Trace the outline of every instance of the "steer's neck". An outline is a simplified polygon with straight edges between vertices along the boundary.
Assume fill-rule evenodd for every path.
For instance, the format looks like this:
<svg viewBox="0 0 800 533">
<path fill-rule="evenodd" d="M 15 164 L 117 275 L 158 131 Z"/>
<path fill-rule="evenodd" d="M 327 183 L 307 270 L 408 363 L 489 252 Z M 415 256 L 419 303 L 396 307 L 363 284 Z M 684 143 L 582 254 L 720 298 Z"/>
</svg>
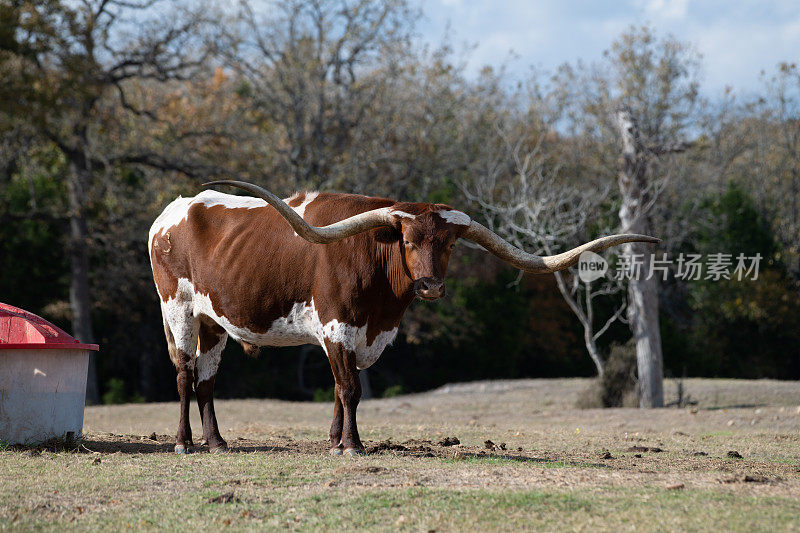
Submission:
<svg viewBox="0 0 800 533">
<path fill-rule="evenodd" d="M 395 297 L 404 309 L 409 305 L 414 298 L 413 282 L 406 269 L 400 251 L 400 245 L 397 241 L 390 243 L 378 243 L 378 252 L 380 267 L 383 271 Z"/>
</svg>

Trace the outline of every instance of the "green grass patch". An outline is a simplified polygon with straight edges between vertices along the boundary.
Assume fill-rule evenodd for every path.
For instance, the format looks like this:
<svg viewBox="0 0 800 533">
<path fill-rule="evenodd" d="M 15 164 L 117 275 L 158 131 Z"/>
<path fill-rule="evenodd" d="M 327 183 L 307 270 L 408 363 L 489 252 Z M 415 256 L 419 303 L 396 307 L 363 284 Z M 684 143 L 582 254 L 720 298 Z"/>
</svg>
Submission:
<svg viewBox="0 0 800 533">
<path fill-rule="evenodd" d="M 581 485 L 570 489 L 558 484 L 527 489 L 518 485 L 506 486 L 487 477 L 488 487 L 474 486 L 474 470 L 489 466 L 532 473 L 529 479 L 537 479 L 536 469 L 596 468 L 597 464 L 563 461 L 521 461 L 499 456 L 467 458 L 463 460 L 390 457 L 370 457 L 359 460 L 283 454 L 248 454 L 176 456 L 169 454 L 128 454 L 104 455 L 100 464 L 93 464 L 93 455 L 46 451 L 36 458 L 7 450 L 0 455 L 0 529 L 33 530 L 205 529 L 223 527 L 239 530 L 285 529 L 302 531 L 342 529 L 391 530 L 569 530 L 578 528 L 606 530 L 713 530 L 746 531 L 766 527 L 779 531 L 800 528 L 800 502 L 795 497 L 754 495 L 748 491 L 731 491 L 721 485 L 719 489 L 666 490 L 661 484 L 622 487 Z M 451 486 L 462 475 L 473 480 L 471 487 Z M 410 476 L 423 481 L 423 486 L 403 486 Z M 230 501 L 215 503 L 212 499 L 232 492 Z M 436 486 L 437 472 L 450 486 Z"/>
</svg>

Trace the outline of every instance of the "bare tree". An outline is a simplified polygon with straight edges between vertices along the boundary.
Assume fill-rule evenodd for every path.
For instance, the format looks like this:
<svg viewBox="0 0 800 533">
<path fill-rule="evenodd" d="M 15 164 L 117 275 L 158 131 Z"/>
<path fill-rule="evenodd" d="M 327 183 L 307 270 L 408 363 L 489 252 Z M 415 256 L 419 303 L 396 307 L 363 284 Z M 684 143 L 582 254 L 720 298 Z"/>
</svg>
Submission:
<svg viewBox="0 0 800 533">
<path fill-rule="evenodd" d="M 760 205 L 761 211 L 769 214 L 785 250 L 784 260 L 796 279 L 800 277 L 800 201 L 800 115 L 800 69 L 796 63 L 781 63 L 775 74 L 766 81 L 766 96 L 758 107 L 760 114 L 758 121 L 751 121 L 750 134 L 745 136 L 755 142 L 752 158 L 743 164 L 755 166 L 758 170 L 756 179 L 749 184 Z"/>
<path fill-rule="evenodd" d="M 139 83 L 163 83 L 173 80 L 184 80 L 203 67 L 208 55 L 199 36 L 207 15 L 204 4 L 191 8 L 174 1 L 82 0 L 78 2 L 18 2 L 10 9 L 9 20 L 16 28 L 15 41 L 7 49 L 4 65 L 21 83 L 20 91 L 0 99 L 13 103 L 7 113 L 23 117 L 39 138 L 58 147 L 67 162 L 66 182 L 69 230 L 67 249 L 70 266 L 70 301 L 73 334 L 83 342 L 95 342 L 91 319 L 90 272 L 91 235 L 87 222 L 87 209 L 91 202 L 93 177 L 120 165 L 145 164 L 164 170 L 198 171 L 200 166 L 174 162 L 148 147 L 108 142 L 109 129 L 114 130 L 118 120 L 109 110 L 109 102 L 118 102 L 121 112 L 154 119 L 154 115 L 137 106 L 128 93 Z M 99 399 L 94 363 L 91 357 L 87 387 L 87 402 L 96 403 Z"/>
<path fill-rule="evenodd" d="M 620 292 L 623 288 L 621 284 L 617 278 L 604 278 L 599 282 L 599 287 L 593 289 L 591 281 L 581 285 L 580 277 L 571 272 L 570 280 L 561 272 L 554 273 L 560 293 L 582 325 L 584 332 L 584 344 L 596 368 L 599 377 L 603 377 L 605 370 L 605 362 L 602 358 L 597 343 L 598 339 L 617 321 L 621 319 L 626 308 L 626 301 L 622 301 L 605 320 L 598 329 L 595 325 L 595 298 L 611 296 Z M 552 254 L 549 250 L 545 249 L 545 253 Z"/>
<path fill-rule="evenodd" d="M 651 265 L 653 258 L 646 248 L 635 243 L 622 246 L 629 265 L 636 265 L 637 271 L 632 272 L 628 284 L 628 319 L 636 345 L 640 407 L 663 407 L 663 361 L 659 322 L 659 278 L 652 274 Z M 629 108 L 621 108 L 617 113 L 617 121 L 622 147 L 622 154 L 618 181 L 621 194 L 621 202 L 619 214 L 622 231 L 652 234 L 653 229 L 648 213 L 649 205 L 653 200 L 651 185 L 647 180 L 649 165 L 653 156 L 682 152 L 689 147 L 690 143 L 677 143 L 671 146 L 658 145 L 649 147 L 644 143 L 636 121 Z"/>
<path fill-rule="evenodd" d="M 381 80 L 369 74 L 380 64 L 384 69 L 402 58 L 402 50 L 407 44 L 410 27 L 415 15 L 404 0 L 376 1 L 294 0 L 272 4 L 268 14 L 261 13 L 250 1 L 241 1 L 235 31 L 228 31 L 220 38 L 226 44 L 220 50 L 237 73 L 246 82 L 256 118 L 262 120 L 264 131 L 273 136 L 279 156 L 273 175 L 292 176 L 287 188 L 335 185 L 335 169 L 343 153 L 350 147 L 354 133 L 371 110 L 373 101 L 384 87 Z"/>
<path fill-rule="evenodd" d="M 499 130 L 501 141 L 494 159 L 485 172 L 479 173 L 470 186 L 463 187 L 464 194 L 481 209 L 488 224 L 493 230 L 520 248 L 540 251 L 552 256 L 563 245 L 583 239 L 588 222 L 596 219 L 606 193 L 576 187 L 560 175 L 560 166 L 544 151 L 547 132 L 538 134 L 526 149 L 526 133 L 516 133 L 517 140 L 512 142 L 507 131 Z M 604 363 L 596 342 L 622 314 L 625 307 L 624 302 L 616 307 L 600 327 L 596 327 L 595 298 L 614 295 L 623 288 L 618 280 L 608 277 L 600 279 L 594 289 L 590 283 L 582 284 L 575 273 L 555 272 L 554 276 L 560 293 L 583 327 L 585 347 L 595 366 L 599 377 L 604 374 Z"/>
<path fill-rule="evenodd" d="M 659 213 L 665 190 L 672 186 L 681 187 L 672 180 L 681 174 L 680 162 L 671 155 L 688 149 L 691 145 L 684 140 L 692 125 L 700 122 L 697 73 L 699 66 L 699 58 L 689 46 L 672 38 L 658 40 L 649 28 L 633 28 L 620 36 L 605 53 L 603 62 L 595 65 L 562 66 L 553 81 L 554 99 L 565 107 L 566 123 L 562 126 L 578 139 L 588 154 L 593 153 L 583 165 L 583 170 L 616 181 L 619 186 L 621 231 L 651 232 L 668 239 L 665 226 L 653 225 L 652 218 Z M 641 407 L 663 406 L 663 363 L 658 318 L 658 279 L 648 279 L 629 283 L 627 315 L 630 327 L 636 341 Z M 632 254 L 640 254 L 647 263 L 639 267 L 645 278 L 649 276 L 650 257 L 642 246 L 624 246 L 624 259 L 630 261 Z"/>
</svg>

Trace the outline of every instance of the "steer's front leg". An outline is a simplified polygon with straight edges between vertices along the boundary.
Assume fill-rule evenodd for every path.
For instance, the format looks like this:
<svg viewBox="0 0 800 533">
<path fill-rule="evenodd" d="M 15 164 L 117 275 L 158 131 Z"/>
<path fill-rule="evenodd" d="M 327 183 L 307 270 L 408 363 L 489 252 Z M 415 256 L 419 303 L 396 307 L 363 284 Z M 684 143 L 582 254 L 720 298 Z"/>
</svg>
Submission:
<svg viewBox="0 0 800 533">
<path fill-rule="evenodd" d="M 333 455 L 342 455 L 343 446 L 342 445 L 343 419 L 343 412 L 342 403 L 340 398 L 338 385 L 335 385 L 334 390 L 334 402 L 333 419 L 329 435 L 330 441 L 330 453 Z"/>
<path fill-rule="evenodd" d="M 331 430 L 331 445 L 335 448 L 341 447 L 347 455 L 364 455 L 364 450 L 358 432 L 356 418 L 356 411 L 361 395 L 361 386 L 354 352 L 345 349 L 341 344 L 326 341 L 326 348 L 336 384 L 335 389 L 334 418 Z M 341 444 L 334 443 L 338 429 L 337 419 L 341 415 Z M 340 410 L 337 402 L 341 404 Z"/>
</svg>

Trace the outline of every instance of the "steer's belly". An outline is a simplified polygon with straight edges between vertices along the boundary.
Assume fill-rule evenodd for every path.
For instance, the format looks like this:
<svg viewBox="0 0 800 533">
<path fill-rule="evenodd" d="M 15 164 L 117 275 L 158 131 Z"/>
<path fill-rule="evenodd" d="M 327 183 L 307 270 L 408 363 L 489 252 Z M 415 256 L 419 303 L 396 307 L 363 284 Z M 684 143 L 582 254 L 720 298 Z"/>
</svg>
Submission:
<svg viewBox="0 0 800 533">
<path fill-rule="evenodd" d="M 313 301 L 295 303 L 287 315 L 274 320 L 265 332 L 257 332 L 243 326 L 234 324 L 224 316 L 217 314 L 213 308 L 209 299 L 195 293 L 195 312 L 207 315 L 224 328 L 231 337 L 258 346 L 294 346 L 306 344 L 316 344 L 324 347 L 326 341 L 340 345 L 346 350 L 355 352 L 357 366 L 361 369 L 371 366 L 380 356 L 385 347 L 393 341 L 397 333 L 396 327 L 389 331 L 379 332 L 375 338 L 368 342 L 367 337 L 368 326 L 355 326 L 341 322 L 335 319 L 322 325 Z"/>
<path fill-rule="evenodd" d="M 218 317 L 217 320 L 229 333 L 233 337 L 258 346 L 294 346 L 306 344 L 320 344 L 321 325 L 313 303 L 309 305 L 303 302 L 299 302 L 294 304 L 287 316 L 276 318 L 265 332 L 255 332 L 245 327 L 238 326 Z"/>
<path fill-rule="evenodd" d="M 309 332 L 296 328 L 272 328 L 266 333 L 260 334 L 249 332 L 240 332 L 233 336 L 251 344 L 262 346 L 273 346 L 277 347 L 296 346 L 306 344 L 320 344 L 317 338 Z"/>
</svg>

